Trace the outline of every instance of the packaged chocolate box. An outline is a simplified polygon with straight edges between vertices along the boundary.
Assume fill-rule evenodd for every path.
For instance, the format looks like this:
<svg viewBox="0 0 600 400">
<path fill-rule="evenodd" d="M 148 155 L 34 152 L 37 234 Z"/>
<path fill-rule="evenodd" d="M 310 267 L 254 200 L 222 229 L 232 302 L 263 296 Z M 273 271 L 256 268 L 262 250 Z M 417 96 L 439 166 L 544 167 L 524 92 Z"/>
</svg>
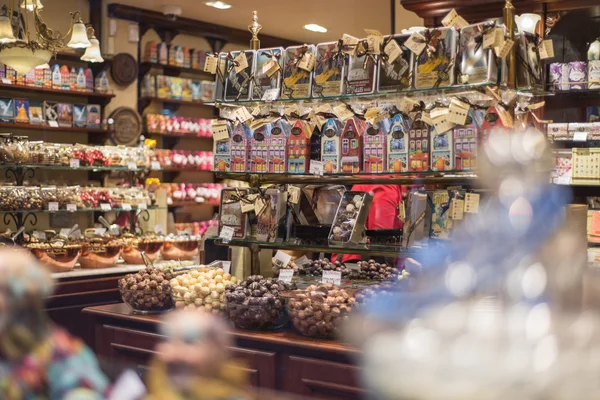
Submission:
<svg viewBox="0 0 600 400">
<path fill-rule="evenodd" d="M 483 37 L 486 32 L 493 34 L 496 23 L 491 21 L 470 25 L 465 27 L 460 30 L 460 35 L 458 51 L 459 63 L 459 75 L 464 76 L 468 84 L 489 83 L 497 83 L 498 79 L 498 69 L 495 54 L 493 48 L 483 49 Z"/>
<path fill-rule="evenodd" d="M 296 99 L 307 98 L 311 95 L 312 78 L 313 74 L 303 69 L 299 68 L 299 63 L 305 52 L 315 55 L 316 50 L 314 45 L 306 46 L 292 46 L 285 49 L 283 61 L 283 79 L 282 98 Z"/>
<path fill-rule="evenodd" d="M 273 89 L 277 90 L 278 96 L 281 88 L 281 72 L 283 52 L 283 48 L 279 47 L 277 48 L 261 49 L 256 52 L 256 62 L 254 68 L 255 85 L 253 87 L 253 99 L 257 100 L 261 100 L 265 91 Z"/>
<path fill-rule="evenodd" d="M 73 126 L 76 127 L 83 128 L 87 126 L 87 108 L 85 104 L 74 104 L 73 107 Z"/>
<path fill-rule="evenodd" d="M 313 76 L 312 92 L 314 97 L 327 97 L 338 96 L 343 93 L 343 81 L 346 55 L 340 53 L 338 47 L 338 42 L 319 43 L 316 47 L 316 61 Z"/>
<path fill-rule="evenodd" d="M 415 76 L 415 86 L 417 89 L 452 86 L 455 82 L 455 76 L 452 64 L 452 61 L 455 56 L 458 39 L 458 32 L 453 28 L 440 28 L 430 29 L 420 32 L 426 38 L 426 42 L 431 48 L 431 52 L 426 48 L 417 58 Z"/>
<path fill-rule="evenodd" d="M 14 122 L 15 114 L 14 99 L 10 98 L 0 98 L 0 122 Z"/>
<path fill-rule="evenodd" d="M 384 44 L 392 40 L 396 41 L 401 50 L 401 54 L 390 64 L 387 56 L 381 57 L 379 62 L 378 91 L 383 92 L 394 91 L 407 89 L 413 86 L 413 80 L 414 53 L 402 44 L 411 36 L 407 34 L 401 34 L 397 35 L 384 37 Z"/>
<path fill-rule="evenodd" d="M 376 70 L 377 66 L 373 59 L 366 55 L 359 55 L 353 54 L 349 56 L 345 71 L 346 82 L 345 91 L 346 94 L 367 94 L 375 92 L 376 76 Z"/>
<path fill-rule="evenodd" d="M 253 83 L 251 78 L 255 59 L 255 52 L 251 50 L 248 50 L 244 52 L 246 58 L 247 66 L 239 72 L 236 71 L 235 62 L 234 60 L 240 55 L 240 51 L 231 52 L 231 58 L 228 62 L 225 83 L 225 101 L 247 100 L 251 99 Z"/>
</svg>

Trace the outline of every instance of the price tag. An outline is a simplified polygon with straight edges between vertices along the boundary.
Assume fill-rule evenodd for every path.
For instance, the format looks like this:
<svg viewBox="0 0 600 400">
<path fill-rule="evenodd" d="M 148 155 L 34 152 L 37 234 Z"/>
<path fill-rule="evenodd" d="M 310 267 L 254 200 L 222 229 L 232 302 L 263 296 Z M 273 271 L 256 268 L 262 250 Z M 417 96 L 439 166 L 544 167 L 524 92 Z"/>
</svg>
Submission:
<svg viewBox="0 0 600 400">
<path fill-rule="evenodd" d="M 450 131 L 454 126 L 454 124 L 448 120 L 447 115 L 448 114 L 445 114 L 440 117 L 433 119 L 432 118 L 433 124 L 438 135 Z"/>
<path fill-rule="evenodd" d="M 121 206 L 121 208 L 125 211 L 131 211 L 132 209 L 132 208 L 131 204 L 123 203 Z"/>
<path fill-rule="evenodd" d="M 450 26 L 455 18 L 459 16 L 455 9 L 452 9 L 441 21 L 443 26 Z"/>
<path fill-rule="evenodd" d="M 218 120 L 214 119 L 211 121 L 211 125 L 213 137 L 215 141 L 219 141 L 227 139 L 229 139 L 229 134 L 227 122 L 224 120 Z"/>
<path fill-rule="evenodd" d="M 553 58 L 554 56 L 554 51 L 553 42 L 550 38 L 549 40 L 544 40 L 539 47 L 540 57 L 542 59 L 546 59 Z"/>
<path fill-rule="evenodd" d="M 104 211 L 111 211 L 112 209 L 111 205 L 108 203 L 101 203 L 100 206 L 101 206 L 101 210 Z"/>
<path fill-rule="evenodd" d="M 397 40 L 391 39 L 386 45 L 384 49 L 385 54 L 389 57 L 388 58 L 387 60 L 388 64 L 393 64 L 395 60 L 399 58 L 402 54 L 402 50 L 400 46 L 396 41 Z"/>
<path fill-rule="evenodd" d="M 465 205 L 464 212 L 469 213 L 478 213 L 479 205 L 480 195 L 475 193 L 467 193 L 465 196 Z"/>
<path fill-rule="evenodd" d="M 310 160 L 309 173 L 313 175 L 323 176 L 324 170 L 324 165 L 323 161 L 314 160 Z"/>
<path fill-rule="evenodd" d="M 75 169 L 80 168 L 80 160 L 78 159 L 70 159 L 70 168 L 71 168 Z"/>
<path fill-rule="evenodd" d="M 561 185 L 570 185 L 572 182 L 572 177 L 567 175 L 557 177 L 556 184 Z"/>
<path fill-rule="evenodd" d="M 356 53 L 358 42 L 359 44 L 359 39 L 350 35 L 346 34 L 343 34 L 342 39 L 343 44 L 343 48 L 342 50 L 344 54 L 347 54 L 352 55 Z"/>
<path fill-rule="evenodd" d="M 101 236 L 105 234 L 107 230 L 105 229 L 107 228 L 95 228 L 94 231 L 95 235 Z"/>
<path fill-rule="evenodd" d="M 364 30 L 367 34 L 367 38 L 368 48 L 369 53 L 379 55 L 381 52 L 381 45 L 384 40 L 383 36 L 378 30 L 366 29 Z"/>
<path fill-rule="evenodd" d="M 248 62 L 246 57 L 245 52 L 242 51 L 238 56 L 234 58 L 234 65 L 236 65 L 235 69 L 236 73 L 239 73 L 248 67 Z"/>
<path fill-rule="evenodd" d="M 322 279 L 322 283 L 325 284 L 330 283 L 334 285 L 340 285 L 341 283 L 341 272 L 339 271 L 323 271 Z"/>
<path fill-rule="evenodd" d="M 48 205 L 48 211 L 53 212 L 55 212 L 59 210 L 59 203 L 57 202 L 49 202 Z"/>
<path fill-rule="evenodd" d="M 269 59 L 263 66 L 261 72 L 269 77 L 270 77 L 280 70 L 280 66 L 278 62 L 273 59 Z"/>
<path fill-rule="evenodd" d="M 151 165 L 151 169 L 155 171 L 162 169 L 159 161 L 152 161 Z"/>
<path fill-rule="evenodd" d="M 34 231 L 33 233 L 33 237 L 39 240 L 46 240 L 46 233 L 44 232 L 38 231 Z"/>
<path fill-rule="evenodd" d="M 508 55 L 514 44 L 514 41 L 511 39 L 507 39 L 502 45 L 497 52 L 497 56 L 502 59 L 505 59 Z"/>
<path fill-rule="evenodd" d="M 146 203 L 140 203 L 137 205 L 137 209 L 140 210 L 147 210 L 148 206 Z"/>
<path fill-rule="evenodd" d="M 3 84 L 10 85 L 12 85 L 12 82 L 10 78 L 2 78 L 1 80 Z"/>
<path fill-rule="evenodd" d="M 449 112 L 447 116 L 447 119 L 455 124 L 463 127 L 466 123 L 467 118 L 470 107 L 470 105 L 463 102 L 457 99 L 452 99 L 450 105 Z"/>
<path fill-rule="evenodd" d="M 224 242 L 228 242 L 232 240 L 235 232 L 234 228 L 229 226 L 223 226 L 220 233 L 219 237 L 223 239 Z"/>
<path fill-rule="evenodd" d="M 426 38 L 421 33 L 415 32 L 405 41 L 404 46 L 411 50 L 415 55 L 419 56 L 423 52 L 426 47 Z"/>
<path fill-rule="evenodd" d="M 205 61 L 204 68 L 204 72 L 208 72 L 212 74 L 217 74 L 218 58 L 212 55 L 207 55 Z"/>
<path fill-rule="evenodd" d="M 316 59 L 315 55 L 307 51 L 302 57 L 298 65 L 298 68 L 304 70 L 311 73 L 314 68 Z"/>
<path fill-rule="evenodd" d="M 274 101 L 278 99 L 279 95 L 279 89 L 277 88 L 272 88 L 274 89 L 269 89 L 265 91 L 262 97 L 262 100 L 268 102 Z M 254 111 L 252 114 L 254 115 Z"/>
<path fill-rule="evenodd" d="M 163 228 L 161 224 L 156 224 L 154 227 L 154 232 L 159 235 L 163 233 Z"/>
<path fill-rule="evenodd" d="M 291 259 L 292 256 L 282 251 L 277 251 L 273 259 L 273 263 L 276 267 L 280 268 L 284 268 L 285 267 L 290 263 Z"/>
<path fill-rule="evenodd" d="M 343 103 L 334 107 L 333 110 L 336 115 L 340 120 L 345 121 L 353 117 L 354 117 L 354 113 L 350 110 L 349 111 L 348 107 Z"/>
<path fill-rule="evenodd" d="M 306 265 L 311 263 L 311 260 L 307 258 L 304 254 L 304 256 L 297 258 L 294 262 L 297 266 L 301 266 Z"/>
<path fill-rule="evenodd" d="M 433 120 L 446 115 L 449 113 L 449 109 L 442 107 L 438 107 L 430 111 L 430 118 Z"/>
<path fill-rule="evenodd" d="M 576 131 L 578 132 L 574 132 L 573 139 L 573 141 L 580 142 L 586 142 L 587 140 L 588 132 L 584 132 Z"/>
<path fill-rule="evenodd" d="M 399 107 L 399 111 L 403 112 L 406 114 L 410 114 L 414 108 L 415 106 L 419 106 L 420 104 L 419 102 L 407 97 L 404 97 L 401 101 Z"/>
<path fill-rule="evenodd" d="M 241 122 L 243 123 L 251 119 L 252 119 L 252 115 L 247 109 L 245 106 L 244 106 L 237 108 L 237 109 L 234 113 L 235 117 Z"/>
<path fill-rule="evenodd" d="M 250 212 L 255 210 L 255 206 L 254 202 L 242 202 L 244 201 L 240 202 L 241 206 L 241 210 L 243 214 L 244 213 Z"/>
<path fill-rule="evenodd" d="M 67 208 L 66 206 L 68 212 L 76 212 L 77 210 L 77 205 L 75 204 L 67 204 Z"/>
<path fill-rule="evenodd" d="M 231 261 L 223 261 L 221 262 L 222 266 L 222 270 L 223 269 L 225 273 L 230 273 L 231 267 Z"/>
<path fill-rule="evenodd" d="M 298 204 L 300 200 L 301 193 L 301 189 L 300 188 L 295 186 L 289 185 L 287 191 L 289 195 L 289 199 L 290 203 L 294 204 Z"/>
<path fill-rule="evenodd" d="M 134 162 L 129 162 L 128 165 L 128 169 L 131 171 L 136 171 L 137 169 L 137 164 Z"/>
<path fill-rule="evenodd" d="M 451 204 L 452 209 L 450 215 L 453 220 L 462 220 L 464 217 L 464 200 L 460 199 L 453 199 L 452 202 L 452 206 Z"/>
<path fill-rule="evenodd" d="M 60 127 L 59 126 L 57 121 L 48 121 L 48 123 L 49 127 L 56 128 Z"/>
<path fill-rule="evenodd" d="M 457 16 L 453 21 L 452 19 L 451 26 L 454 28 L 459 31 L 463 28 L 469 25 L 469 24 L 463 17 L 459 16 Z"/>
<path fill-rule="evenodd" d="M 292 269 L 281 269 L 278 276 L 278 280 L 282 281 L 286 283 L 291 283 L 293 278 L 294 270 Z"/>
</svg>

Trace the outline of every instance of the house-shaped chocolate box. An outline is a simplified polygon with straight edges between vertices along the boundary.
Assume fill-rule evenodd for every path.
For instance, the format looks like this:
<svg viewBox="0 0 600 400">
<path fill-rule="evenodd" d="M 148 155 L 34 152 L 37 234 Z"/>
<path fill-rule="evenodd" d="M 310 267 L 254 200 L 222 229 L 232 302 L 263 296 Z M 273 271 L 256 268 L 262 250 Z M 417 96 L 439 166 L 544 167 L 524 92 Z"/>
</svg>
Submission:
<svg viewBox="0 0 600 400">
<path fill-rule="evenodd" d="M 249 126 L 244 123 L 240 123 L 234 128 L 231 140 L 230 149 L 230 172 L 249 172 L 249 165 L 248 161 L 250 153 L 250 139 L 252 136 L 252 132 Z"/>
<path fill-rule="evenodd" d="M 421 114 L 417 114 L 410 128 L 408 136 L 409 136 L 409 172 L 424 172 L 429 170 L 429 150 L 430 126 L 421 120 Z"/>
<path fill-rule="evenodd" d="M 387 133 L 387 171 L 395 173 L 408 172 L 408 137 L 409 125 L 400 112 L 391 117 L 390 121 L 391 125 Z"/>
<path fill-rule="evenodd" d="M 366 129 L 366 122 L 357 118 L 349 118 L 346 122 L 341 135 L 341 155 L 340 168 L 342 173 L 360 173 L 362 166 L 362 157 L 363 153 L 362 146 L 362 137 Z"/>
<path fill-rule="evenodd" d="M 340 138 L 343 127 L 343 123 L 337 119 L 331 118 L 327 120 L 322 129 L 321 146 L 321 158 L 323 162 L 323 169 L 325 174 L 336 174 L 340 172 L 341 146 Z"/>
<path fill-rule="evenodd" d="M 362 138 L 363 140 L 363 161 L 364 163 L 363 172 L 368 173 L 381 173 L 387 171 L 387 133 L 391 125 L 391 119 L 386 119 L 374 125 L 370 123 L 367 123 L 366 131 Z"/>
<path fill-rule="evenodd" d="M 229 133 L 228 137 L 218 141 L 214 140 L 213 143 L 213 170 L 217 172 L 229 172 L 231 163 L 231 154 L 230 150 L 231 142 L 231 126 L 232 125 L 228 124 L 228 129 Z"/>
<path fill-rule="evenodd" d="M 304 174 L 309 172 L 310 146 L 310 142 L 311 126 L 304 121 L 299 120 L 294 123 L 288 139 L 288 173 Z"/>
<path fill-rule="evenodd" d="M 465 126 L 456 125 L 454 129 L 454 147 L 455 169 L 461 171 L 475 170 L 477 166 L 477 157 L 479 133 L 479 126 L 473 110 L 470 110 Z"/>
</svg>

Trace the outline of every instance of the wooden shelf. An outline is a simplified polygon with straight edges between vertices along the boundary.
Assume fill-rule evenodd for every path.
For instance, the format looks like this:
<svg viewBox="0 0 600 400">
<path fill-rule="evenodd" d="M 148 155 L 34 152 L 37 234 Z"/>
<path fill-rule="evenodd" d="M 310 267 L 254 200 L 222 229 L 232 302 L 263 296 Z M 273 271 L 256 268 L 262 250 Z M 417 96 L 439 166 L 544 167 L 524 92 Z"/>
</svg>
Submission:
<svg viewBox="0 0 600 400">
<path fill-rule="evenodd" d="M 24 124 L 0 122 L 0 128 L 11 128 L 17 130 L 25 130 L 48 131 L 76 132 L 87 133 L 95 133 L 104 134 L 110 131 L 103 129 L 86 128 L 64 127 L 52 127 L 45 125 Z"/>
<path fill-rule="evenodd" d="M 157 68 L 164 69 L 166 75 L 177 75 L 180 73 L 192 73 L 196 74 L 203 75 L 211 79 L 205 79 L 207 80 L 214 81 L 214 76 L 211 74 L 200 69 L 191 68 L 171 65 L 166 65 L 158 63 L 146 62 L 140 62 L 140 73 L 144 72 L 143 75 L 153 68 Z"/>
<path fill-rule="evenodd" d="M 206 206 L 219 207 L 221 203 L 212 201 L 202 202 L 199 203 L 194 201 L 178 201 L 173 203 L 167 206 L 170 208 L 184 207 L 193 206 Z"/>
<path fill-rule="evenodd" d="M 38 93 L 47 93 L 58 94 L 66 96 L 75 96 L 92 99 L 95 99 L 99 101 L 106 102 L 110 101 L 116 95 L 105 93 L 88 92 L 76 91 L 71 91 L 49 88 L 45 88 L 30 86 L 20 85 L 16 85 L 0 83 L 0 90 L 7 90 L 22 91 Z"/>
<path fill-rule="evenodd" d="M 163 171 L 168 172 L 208 172 L 212 173 L 213 171 L 209 169 L 210 170 L 205 170 L 194 168 L 190 168 L 170 167 L 162 167 L 160 168 L 162 169 L 153 171 L 154 172 L 159 172 Z"/>
<path fill-rule="evenodd" d="M 171 132 L 152 132 L 144 131 L 143 133 L 145 136 L 152 135 L 162 136 L 167 137 L 186 138 L 199 139 L 212 140 L 212 136 L 200 136 L 193 134 L 189 133 Z"/>
<path fill-rule="evenodd" d="M 156 97 L 143 97 L 139 99 L 141 100 L 139 101 L 155 102 L 160 102 L 166 104 L 188 105 L 209 106 L 203 103 L 205 102 L 183 100 L 171 99 L 163 99 Z"/>
</svg>

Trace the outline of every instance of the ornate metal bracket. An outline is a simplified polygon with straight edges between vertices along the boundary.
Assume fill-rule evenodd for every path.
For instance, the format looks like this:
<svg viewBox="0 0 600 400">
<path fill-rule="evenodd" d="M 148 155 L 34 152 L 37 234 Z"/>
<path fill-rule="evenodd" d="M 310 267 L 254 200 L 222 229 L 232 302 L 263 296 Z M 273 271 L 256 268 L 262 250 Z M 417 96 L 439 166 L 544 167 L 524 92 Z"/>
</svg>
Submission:
<svg viewBox="0 0 600 400">
<path fill-rule="evenodd" d="M 34 169 L 27 167 L 16 166 L 15 168 L 7 168 L 5 171 L 5 177 L 8 179 L 12 178 L 9 176 L 12 175 L 15 181 L 17 186 L 22 186 L 26 178 L 32 178 L 36 175 Z"/>
</svg>

